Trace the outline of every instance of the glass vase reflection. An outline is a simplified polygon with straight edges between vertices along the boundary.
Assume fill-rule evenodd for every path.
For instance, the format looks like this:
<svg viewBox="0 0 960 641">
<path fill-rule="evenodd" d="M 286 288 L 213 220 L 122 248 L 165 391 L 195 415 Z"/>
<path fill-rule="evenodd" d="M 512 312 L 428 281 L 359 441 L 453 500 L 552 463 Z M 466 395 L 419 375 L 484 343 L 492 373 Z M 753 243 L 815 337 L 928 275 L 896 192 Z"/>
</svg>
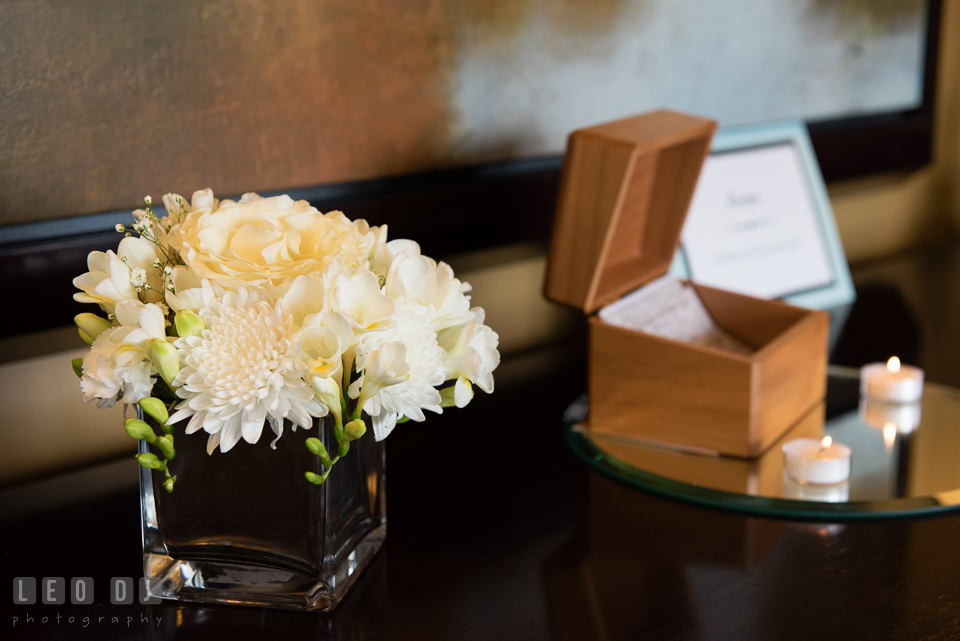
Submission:
<svg viewBox="0 0 960 641">
<path fill-rule="evenodd" d="M 331 416 L 316 420 L 313 429 L 293 431 L 288 420 L 274 450 L 269 448 L 274 436 L 268 425 L 256 445 L 242 441 L 227 453 L 206 454 L 206 432 L 176 436 L 176 456 L 168 465 L 177 482 L 172 494 L 162 489 L 163 473 L 140 468 L 144 576 L 150 580 L 150 594 L 170 599 L 323 611 L 334 609 L 382 545 L 386 535 L 384 447 L 370 434 L 351 444 L 349 452 L 333 468 L 325 484 L 317 486 L 304 480 L 305 471 L 323 472 L 318 459 L 303 444 L 307 437 L 319 437 L 330 452 L 337 452 Z M 141 452 L 147 451 L 146 443 L 140 442 Z"/>
</svg>

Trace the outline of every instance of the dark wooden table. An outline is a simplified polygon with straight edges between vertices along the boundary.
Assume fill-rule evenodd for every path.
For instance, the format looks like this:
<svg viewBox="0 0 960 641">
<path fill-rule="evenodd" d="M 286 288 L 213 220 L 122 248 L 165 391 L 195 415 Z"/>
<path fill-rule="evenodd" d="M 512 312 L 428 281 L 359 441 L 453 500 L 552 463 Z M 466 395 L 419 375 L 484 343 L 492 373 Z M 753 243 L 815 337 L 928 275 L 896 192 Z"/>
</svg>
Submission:
<svg viewBox="0 0 960 641">
<path fill-rule="evenodd" d="M 384 548 L 337 612 L 322 614 L 166 602 L 157 606 L 111 606 L 105 592 L 110 576 L 140 576 L 139 504 L 133 462 L 77 474 L 61 485 L 47 483 L 6 493 L 0 499 L 3 564 L 8 583 L 16 576 L 93 576 L 99 597 L 92 606 L 4 605 L 3 639 L 112 639 L 116 638 L 275 639 L 345 638 L 394 639 L 960 639 L 960 515 L 929 519 L 819 524 L 757 518 L 670 501 L 630 489 L 590 471 L 564 447 L 559 420 L 565 406 L 585 388 L 583 341 L 574 342 L 506 361 L 498 373 L 497 392 L 489 397 L 479 394 L 469 409 L 402 426 L 387 440 L 389 537 Z M 960 274 L 960 254 L 954 251 L 920 254 L 867 268 L 855 274 L 862 295 L 837 355 L 849 365 L 872 350 L 914 350 L 933 380 L 960 386 Z M 879 322 L 872 311 L 876 305 L 889 311 Z"/>
</svg>

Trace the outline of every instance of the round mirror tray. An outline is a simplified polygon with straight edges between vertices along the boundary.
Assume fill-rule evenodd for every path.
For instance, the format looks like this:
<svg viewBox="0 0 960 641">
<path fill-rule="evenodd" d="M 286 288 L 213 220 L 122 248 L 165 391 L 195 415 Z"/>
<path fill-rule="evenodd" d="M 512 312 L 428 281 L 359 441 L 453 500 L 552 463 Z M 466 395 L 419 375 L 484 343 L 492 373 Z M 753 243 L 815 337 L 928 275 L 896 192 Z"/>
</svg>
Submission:
<svg viewBox="0 0 960 641">
<path fill-rule="evenodd" d="M 876 403 L 859 398 L 859 370 L 831 367 L 829 371 L 825 403 L 813 409 L 760 457 L 750 459 L 686 452 L 658 445 L 589 432 L 586 396 L 571 404 L 564 416 L 566 441 L 573 451 L 595 470 L 630 486 L 694 503 L 760 515 L 810 520 L 839 520 L 920 516 L 960 509 L 960 390 L 927 382 L 921 402 L 910 406 Z M 850 481 L 833 485 L 799 484 L 783 471 L 782 444 L 795 438 L 820 438 L 827 435 L 852 449 Z"/>
</svg>

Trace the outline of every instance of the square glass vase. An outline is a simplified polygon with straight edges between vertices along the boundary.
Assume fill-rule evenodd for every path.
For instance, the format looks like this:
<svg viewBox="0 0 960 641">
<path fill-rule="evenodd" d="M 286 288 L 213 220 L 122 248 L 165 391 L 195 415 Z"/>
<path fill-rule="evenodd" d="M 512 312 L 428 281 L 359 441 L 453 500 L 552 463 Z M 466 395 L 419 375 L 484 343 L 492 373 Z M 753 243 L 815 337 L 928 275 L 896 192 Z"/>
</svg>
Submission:
<svg viewBox="0 0 960 641">
<path fill-rule="evenodd" d="M 275 450 L 269 447 L 275 436 L 267 424 L 256 445 L 241 440 L 230 452 L 206 454 L 206 432 L 185 435 L 179 430 L 175 437 L 176 456 L 167 465 L 177 480 L 172 494 L 162 488 L 163 472 L 140 468 L 140 479 L 144 576 L 148 579 L 151 595 L 167 599 L 319 611 L 334 609 L 382 545 L 386 535 L 384 446 L 373 439 L 372 433 L 350 444 L 350 450 L 332 469 L 325 484 L 315 485 L 305 480 L 304 472 L 322 473 L 318 457 L 309 452 L 304 443 L 310 437 L 320 438 L 330 453 L 337 453 L 332 417 L 316 418 L 312 429 L 294 431 L 287 420 Z M 140 452 L 149 451 L 146 443 L 140 441 Z"/>
</svg>

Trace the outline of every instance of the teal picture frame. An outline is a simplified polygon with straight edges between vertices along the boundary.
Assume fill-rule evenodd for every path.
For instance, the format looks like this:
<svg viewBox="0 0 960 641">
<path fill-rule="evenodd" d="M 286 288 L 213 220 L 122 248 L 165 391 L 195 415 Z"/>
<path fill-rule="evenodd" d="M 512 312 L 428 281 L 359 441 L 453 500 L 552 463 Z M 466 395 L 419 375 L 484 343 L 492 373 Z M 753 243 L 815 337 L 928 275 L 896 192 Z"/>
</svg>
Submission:
<svg viewBox="0 0 960 641">
<path fill-rule="evenodd" d="M 717 130 L 711 145 L 711 153 L 726 153 L 781 144 L 792 144 L 798 153 L 810 197 L 816 212 L 820 230 L 833 276 L 832 282 L 822 287 L 787 296 L 781 299 L 791 304 L 811 309 L 828 310 L 847 310 L 856 298 L 855 291 L 824 180 L 805 124 L 801 121 L 780 121 L 759 125 L 724 128 Z M 682 244 L 674 256 L 670 271 L 671 275 L 689 280 L 690 271 Z"/>
</svg>

